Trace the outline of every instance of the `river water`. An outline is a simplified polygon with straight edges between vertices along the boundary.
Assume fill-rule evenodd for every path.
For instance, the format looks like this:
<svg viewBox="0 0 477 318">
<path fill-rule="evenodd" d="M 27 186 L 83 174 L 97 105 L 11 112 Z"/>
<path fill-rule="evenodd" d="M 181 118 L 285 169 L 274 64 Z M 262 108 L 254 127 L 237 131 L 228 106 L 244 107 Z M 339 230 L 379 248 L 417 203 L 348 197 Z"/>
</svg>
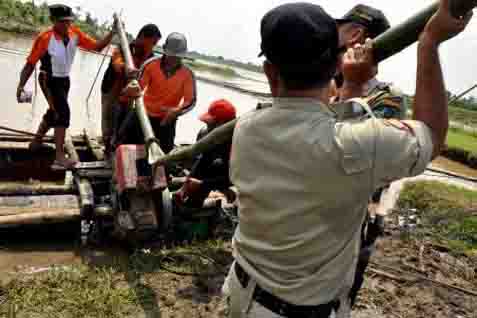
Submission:
<svg viewBox="0 0 477 318">
<path fill-rule="evenodd" d="M 47 108 L 47 104 L 38 85 L 36 97 L 32 104 L 17 103 L 15 95 L 20 73 L 32 43 L 31 39 L 4 34 L 0 34 L 0 73 L 3 79 L 0 83 L 0 90 L 2 98 L 1 108 L 0 125 L 34 132 Z M 71 85 L 69 101 L 72 114 L 70 131 L 73 135 L 82 133 L 86 129 L 100 135 L 101 129 L 100 84 L 104 72 L 109 61 L 105 61 L 88 104 L 86 100 L 94 80 L 103 60 L 103 55 L 79 51 L 76 57 L 71 76 Z M 203 125 L 198 119 L 199 115 L 206 111 L 211 102 L 220 98 L 226 98 L 236 106 L 239 115 L 254 108 L 261 99 L 256 96 L 241 93 L 231 89 L 199 81 L 197 83 L 197 105 L 192 111 L 181 117 L 178 122 L 176 144 L 194 142 L 197 133 Z M 247 71 L 237 71 L 250 79 L 242 78 L 232 79 L 205 72 L 196 74 L 216 81 L 229 82 L 249 90 L 261 92 L 266 92 L 267 88 L 262 74 L 251 74 Z M 25 88 L 35 93 L 35 82 L 32 77 Z"/>
</svg>

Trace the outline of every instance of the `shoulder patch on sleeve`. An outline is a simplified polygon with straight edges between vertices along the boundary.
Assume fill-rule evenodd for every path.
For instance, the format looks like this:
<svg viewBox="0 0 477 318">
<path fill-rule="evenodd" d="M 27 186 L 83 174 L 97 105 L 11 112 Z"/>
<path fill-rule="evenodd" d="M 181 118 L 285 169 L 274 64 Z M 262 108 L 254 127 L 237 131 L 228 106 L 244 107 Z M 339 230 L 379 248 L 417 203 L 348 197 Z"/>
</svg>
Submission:
<svg viewBox="0 0 477 318">
<path fill-rule="evenodd" d="M 397 129 L 408 132 L 414 136 L 415 136 L 415 133 L 412 127 L 408 124 L 402 121 L 394 119 L 384 119 L 383 122 L 386 126 L 391 126 Z"/>
</svg>

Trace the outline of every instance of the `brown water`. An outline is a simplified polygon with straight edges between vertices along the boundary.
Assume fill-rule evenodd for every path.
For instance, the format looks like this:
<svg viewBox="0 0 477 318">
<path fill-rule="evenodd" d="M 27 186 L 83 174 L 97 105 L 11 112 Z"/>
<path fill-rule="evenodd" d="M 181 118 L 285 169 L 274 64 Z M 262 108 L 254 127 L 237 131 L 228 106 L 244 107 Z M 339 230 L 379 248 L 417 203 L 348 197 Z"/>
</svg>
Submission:
<svg viewBox="0 0 477 318">
<path fill-rule="evenodd" d="M 107 262 L 115 258 L 123 253 L 115 249 L 103 249 L 98 251 L 84 250 L 78 247 L 76 240 L 78 236 L 79 224 L 58 225 L 29 229 L 25 232 L 19 231 L 0 231 L 0 280 L 12 272 L 37 270 L 53 265 L 64 265 L 82 262 Z M 0 91 L 2 97 L 0 121 L 0 125 L 34 132 L 47 108 L 46 102 L 38 86 L 36 98 L 33 104 L 17 104 L 15 95 L 20 73 L 32 43 L 32 39 L 0 33 Z M 92 130 L 99 135 L 101 126 L 100 85 L 102 74 L 106 68 L 108 60 L 105 62 L 87 107 L 86 100 L 95 77 L 102 62 L 104 56 L 78 51 L 71 75 L 70 106 L 72 110 L 71 130 L 72 134 L 79 134 L 85 129 Z M 239 115 L 254 108 L 260 99 L 218 86 L 200 82 L 197 83 L 198 98 L 196 107 L 178 120 L 176 143 L 189 143 L 194 141 L 197 133 L 203 125 L 197 118 L 208 106 L 214 99 L 225 98 L 231 101 L 237 108 Z M 28 90 L 35 91 L 35 82 L 32 77 L 27 85 Z M 254 81 L 242 80 L 246 89 L 253 86 Z M 199 75 L 217 80 L 221 78 L 205 73 Z"/>
<path fill-rule="evenodd" d="M 36 97 L 33 104 L 17 104 L 15 95 L 20 73 L 33 40 L 26 38 L 20 38 L 5 34 L 0 34 L 0 74 L 3 79 L 0 83 L 0 96 L 2 96 L 0 125 L 31 131 L 35 130 L 47 108 L 46 102 L 38 86 Z M 91 96 L 88 107 L 86 101 L 89 92 L 103 59 L 102 55 L 94 54 L 81 51 L 77 54 L 71 75 L 70 106 L 72 111 L 71 128 L 72 135 L 80 133 L 85 129 L 92 130 L 100 136 L 101 120 L 100 93 L 100 83 L 108 62 L 106 60 Z M 193 142 L 197 133 L 203 125 L 197 118 L 201 113 L 206 111 L 209 104 L 216 99 L 225 98 L 231 101 L 237 108 L 239 115 L 254 108 L 259 100 L 256 96 L 247 95 L 225 88 L 198 81 L 197 86 L 197 94 L 198 98 L 196 107 L 178 120 L 176 143 L 186 143 Z M 263 90 L 263 83 L 241 79 L 233 83 L 241 84 L 248 89 L 259 86 L 258 90 Z M 33 78 L 27 83 L 26 90 L 36 91 Z M 198 74 L 216 80 L 221 80 L 220 76 L 214 76 L 210 73 Z"/>
</svg>

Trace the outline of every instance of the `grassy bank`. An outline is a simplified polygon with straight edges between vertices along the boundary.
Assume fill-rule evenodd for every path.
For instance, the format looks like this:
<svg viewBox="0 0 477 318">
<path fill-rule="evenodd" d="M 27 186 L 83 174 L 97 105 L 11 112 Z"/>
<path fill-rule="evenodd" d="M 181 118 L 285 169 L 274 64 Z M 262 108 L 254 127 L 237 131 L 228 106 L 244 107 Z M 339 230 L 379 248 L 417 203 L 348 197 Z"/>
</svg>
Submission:
<svg viewBox="0 0 477 318">
<path fill-rule="evenodd" d="M 473 153 L 477 154 L 477 137 L 471 133 L 465 131 L 461 129 L 455 128 L 450 128 L 448 132 L 447 141 L 449 147 L 459 148 L 467 151 Z"/>
<path fill-rule="evenodd" d="M 477 126 L 477 111 L 474 111 L 456 107 L 449 107 L 449 118 L 451 121 L 455 121 L 466 125 L 473 126 Z"/>
<path fill-rule="evenodd" d="M 447 141 L 447 149 L 443 150 L 442 155 L 452 160 L 466 165 L 470 168 L 477 169 L 477 137 L 473 134 L 458 128 L 450 128 L 448 132 Z"/>
<path fill-rule="evenodd" d="M 239 77 L 239 75 L 235 70 L 230 67 L 226 66 L 219 66 L 202 63 L 198 61 L 186 61 L 186 64 L 191 67 L 194 71 L 203 72 L 208 72 L 216 74 L 221 76 L 230 78 L 233 77 Z"/>
<path fill-rule="evenodd" d="M 418 182 L 407 184 L 401 194 L 398 203 L 399 209 L 405 211 L 409 209 L 417 209 L 416 213 L 420 221 L 418 228 L 414 235 L 427 237 L 439 244 L 443 244 L 447 246 L 455 252 L 477 256 L 477 191 L 472 191 L 457 187 L 437 182 Z"/>
</svg>

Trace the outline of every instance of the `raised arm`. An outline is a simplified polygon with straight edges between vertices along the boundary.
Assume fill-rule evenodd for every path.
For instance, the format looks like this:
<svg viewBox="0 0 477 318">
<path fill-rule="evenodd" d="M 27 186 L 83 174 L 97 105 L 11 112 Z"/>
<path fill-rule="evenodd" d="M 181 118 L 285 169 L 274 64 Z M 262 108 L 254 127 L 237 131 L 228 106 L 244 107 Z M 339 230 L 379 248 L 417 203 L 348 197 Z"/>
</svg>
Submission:
<svg viewBox="0 0 477 318">
<path fill-rule="evenodd" d="M 464 30 L 472 16 L 472 12 L 465 16 L 458 19 L 454 18 L 450 12 L 450 0 L 441 0 L 439 9 L 435 15 L 429 21 L 420 36 L 418 46 L 418 58 L 417 69 L 416 90 L 413 108 L 413 119 L 423 122 L 431 129 L 433 145 L 433 158 L 438 156 L 446 138 L 448 127 L 448 103 L 438 50 L 441 43 L 455 36 Z"/>
</svg>

